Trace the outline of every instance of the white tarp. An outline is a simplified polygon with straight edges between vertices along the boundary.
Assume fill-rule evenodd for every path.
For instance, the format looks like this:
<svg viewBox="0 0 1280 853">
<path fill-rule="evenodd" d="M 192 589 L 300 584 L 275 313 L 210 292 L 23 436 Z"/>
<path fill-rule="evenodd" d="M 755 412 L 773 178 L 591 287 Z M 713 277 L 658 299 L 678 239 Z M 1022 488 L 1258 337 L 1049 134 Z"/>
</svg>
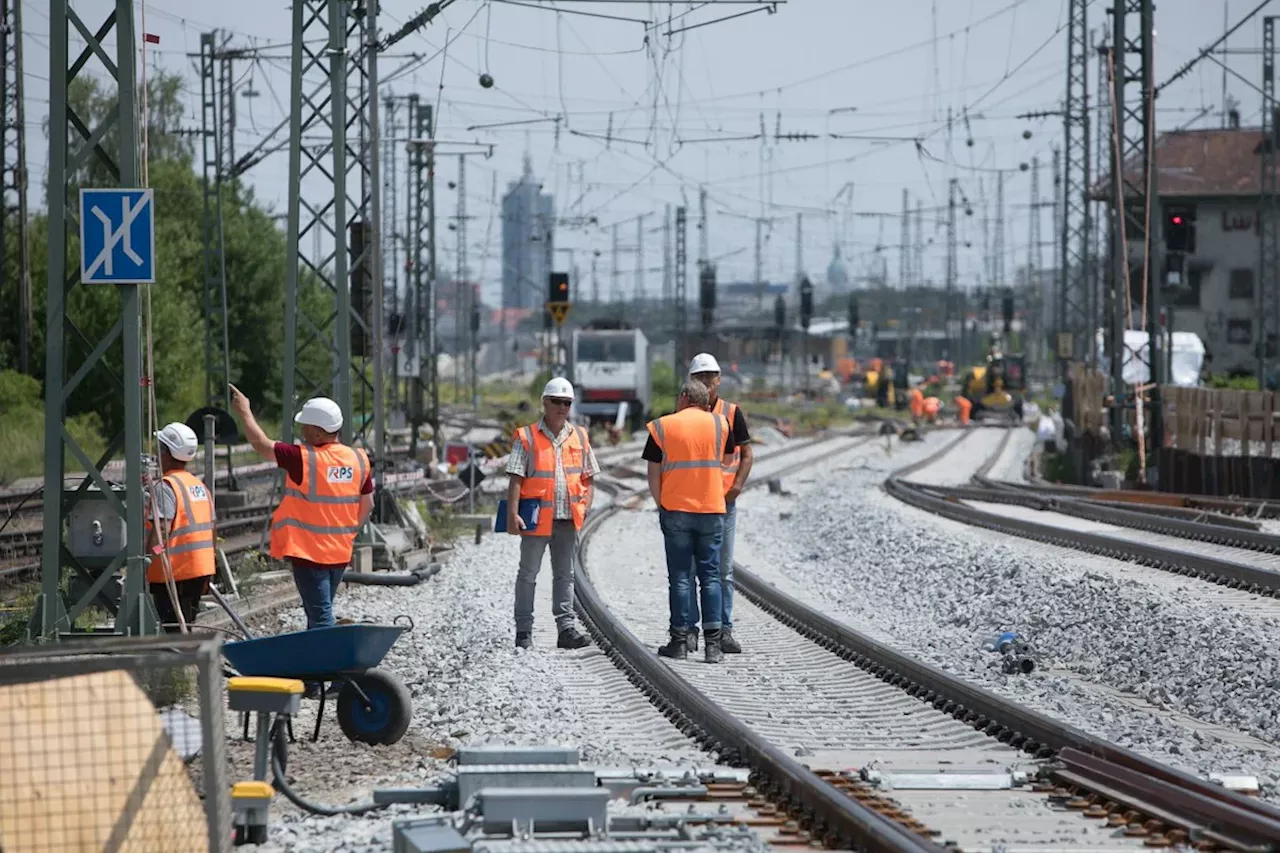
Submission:
<svg viewBox="0 0 1280 853">
<path fill-rule="evenodd" d="M 1174 332 L 1172 336 L 1171 367 L 1171 380 L 1174 385 L 1185 387 L 1198 387 L 1205 353 L 1203 341 L 1193 332 Z M 1147 349 L 1148 351 L 1149 333 L 1137 330 L 1126 330 L 1124 337 L 1123 379 L 1127 385 L 1141 384 L 1150 381 Z M 1110 359 L 1104 355 L 1104 331 L 1098 330 L 1096 338 L 1097 356 L 1101 368 L 1105 373 L 1110 371 Z M 1167 352 L 1169 336 L 1164 333 L 1163 340 Z"/>
</svg>

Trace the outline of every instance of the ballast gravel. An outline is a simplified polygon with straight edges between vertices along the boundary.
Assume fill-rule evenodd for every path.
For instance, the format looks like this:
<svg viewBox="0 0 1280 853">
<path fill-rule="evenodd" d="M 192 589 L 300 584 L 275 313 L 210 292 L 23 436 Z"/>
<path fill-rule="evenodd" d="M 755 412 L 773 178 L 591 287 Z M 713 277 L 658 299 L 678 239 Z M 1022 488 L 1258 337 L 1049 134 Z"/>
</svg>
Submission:
<svg viewBox="0 0 1280 853">
<path fill-rule="evenodd" d="M 959 524 L 899 503 L 879 488 L 888 472 L 941 447 L 953 437 L 936 433 L 898 456 L 869 456 L 864 465 L 794 476 L 785 483 L 792 496 L 749 492 L 738 505 L 737 562 L 861 631 L 977 684 L 1107 740 L 1199 775 L 1255 773 L 1268 800 L 1280 800 L 1280 619 L 1232 608 L 1233 591 L 1200 581 L 1146 583 L 1131 564 L 1072 552 Z M 918 478 L 955 482 L 973 472 L 998 444 L 999 432 L 982 429 L 948 454 L 947 461 L 922 470 Z M 999 656 L 980 650 L 984 639 L 1006 630 L 1020 631 L 1033 645 L 1039 666 L 1029 677 L 1002 673 Z"/>
<path fill-rule="evenodd" d="M 411 617 L 416 627 L 391 649 L 382 667 L 397 675 L 409 687 L 414 707 L 409 733 L 397 744 L 379 748 L 350 743 L 341 733 L 329 702 L 319 743 L 309 742 L 317 703 L 308 700 L 294 726 L 297 741 L 289 747 L 288 772 L 294 788 L 310 801 L 337 805 L 368 800 L 374 788 L 432 785 L 447 773 L 452 750 L 465 745 L 566 745 L 578 747 L 584 764 L 611 767 L 709 767 L 715 762 L 639 696 L 596 647 L 573 651 L 557 650 L 549 611 L 550 567 L 548 558 L 538 579 L 536 648 L 527 651 L 514 649 L 513 594 L 519 547 L 516 537 L 486 535 L 481 545 L 461 543 L 438 576 L 415 587 L 343 587 L 335 605 L 338 618 L 387 622 L 401 613 Z M 300 812 L 277 797 L 266 851 L 390 851 L 393 819 L 432 812 L 431 808 L 399 808 L 362 817 L 322 817 Z M 229 714 L 227 730 L 233 780 L 250 778 L 252 745 L 242 742 L 237 718 Z M 302 614 L 293 608 L 253 627 L 270 633 L 302 629 Z"/>
</svg>

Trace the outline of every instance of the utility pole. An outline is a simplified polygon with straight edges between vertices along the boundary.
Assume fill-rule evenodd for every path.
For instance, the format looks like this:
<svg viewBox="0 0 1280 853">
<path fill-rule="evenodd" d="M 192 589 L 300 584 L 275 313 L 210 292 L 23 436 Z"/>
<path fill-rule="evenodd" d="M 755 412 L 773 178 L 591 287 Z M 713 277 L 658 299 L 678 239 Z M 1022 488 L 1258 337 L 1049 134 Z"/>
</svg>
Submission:
<svg viewBox="0 0 1280 853">
<path fill-rule="evenodd" d="M 591 262 L 591 289 L 593 306 L 598 310 L 600 303 L 599 281 L 598 276 L 597 265 L 599 257 L 599 250 L 592 251 Z"/>
<path fill-rule="evenodd" d="M 469 290 L 464 283 L 466 275 L 466 241 L 467 237 L 466 190 L 466 154 L 461 152 L 458 156 L 458 178 L 456 188 L 456 273 L 454 309 L 455 315 L 454 379 L 455 393 L 455 404 L 461 402 L 462 382 L 458 367 L 465 362 L 463 355 L 463 343 L 469 337 L 470 321 L 470 314 L 466 304 Z M 469 332 L 464 333 L 464 325 Z"/>
<path fill-rule="evenodd" d="M 202 237 L 204 270 L 202 299 L 204 338 L 205 402 L 207 406 L 220 405 L 230 411 L 229 319 L 225 260 L 225 242 L 223 222 L 223 183 L 228 176 L 225 133 L 226 119 L 220 112 L 228 106 L 220 90 L 218 32 L 201 33 L 200 53 L 202 124 L 201 130 L 203 181 Z M 221 60 L 222 66 L 231 64 L 228 60 Z"/>
<path fill-rule="evenodd" d="M 765 284 L 763 276 L 763 230 L 764 220 L 758 217 L 755 221 L 754 268 L 754 279 L 757 295 L 757 310 L 763 310 L 763 298 L 765 290 Z"/>
<path fill-rule="evenodd" d="M 118 0 L 101 16 L 90 13 L 94 6 L 68 0 L 49 0 L 49 66 L 48 289 L 46 310 L 44 483 L 48 484 L 43 506 L 40 588 L 29 630 L 31 638 L 51 641 L 72 628 L 73 618 L 97 602 L 113 608 L 112 634 L 157 634 L 157 621 L 146 583 L 147 563 L 143 510 L 143 347 L 139 284 L 112 285 L 109 310 L 118 311 L 118 322 L 98 340 L 85 335 L 66 308 L 81 278 L 67 260 L 79 214 L 76 197 L 83 157 L 106 167 L 103 172 L 117 177 L 119 188 L 138 188 L 136 105 L 136 61 L 138 42 L 134 28 L 134 6 L 130 0 Z M 106 445 L 123 454 L 124 474 L 106 475 L 104 460 L 93 460 L 64 427 L 68 399 L 87 378 L 99 394 L 123 400 L 123 428 Z M 64 601 L 64 565 L 83 576 L 87 569 L 67 551 L 66 531 L 68 518 L 86 498 L 99 508 L 105 530 L 124 526 L 124 543 L 118 554 L 106 554 L 105 579 L 82 592 L 70 584 Z M 79 54 L 111 58 L 92 78 L 104 90 L 106 113 L 96 125 L 91 114 L 78 115 L 67 94 L 80 75 L 90 76 Z M 68 456 L 76 460 L 101 491 L 84 488 L 66 491 L 63 486 Z M 108 582 L 121 591 L 118 604 L 100 593 Z M 73 44 L 69 31 L 75 20 L 79 34 Z M 124 483 L 123 487 L 108 487 L 107 476 Z M 115 130 L 115 143 L 108 142 L 107 130 Z M 123 582 L 115 580 L 124 568 Z"/>
<path fill-rule="evenodd" d="M 913 265 L 913 269 L 916 282 L 922 287 L 926 285 L 924 273 L 924 261 L 925 253 L 923 204 L 921 200 L 917 199 L 915 214 L 915 236 L 914 251 L 915 259 Z"/>
<path fill-rule="evenodd" d="M 705 186 L 700 186 L 699 193 L 699 204 L 700 212 L 699 223 L 700 239 L 698 263 L 699 270 L 710 263 L 708 219 L 707 210 L 707 192 Z"/>
<path fill-rule="evenodd" d="M 663 305 L 670 305 L 672 297 L 672 248 L 672 205 L 668 203 L 665 207 L 663 223 L 663 266 L 662 301 Z"/>
<path fill-rule="evenodd" d="M 796 267 L 797 283 L 804 274 L 803 228 L 803 213 L 796 213 Z"/>
<path fill-rule="evenodd" d="M 341 440 L 373 450 L 375 482 L 380 486 L 385 463 L 382 444 L 380 375 L 370 375 L 380 359 L 381 329 L 375 328 L 380 306 L 370 304 L 382 287 L 378 273 L 380 228 L 375 220 L 377 79 L 377 1 L 368 0 L 361 14 L 353 14 L 353 0 L 294 0 L 293 11 L 292 75 L 289 128 L 289 180 L 282 431 L 284 442 L 292 441 L 294 408 L 307 398 L 320 394 L 332 397 L 345 414 Z M 318 284 L 330 300 L 330 310 L 319 322 L 307 315 L 302 289 L 306 280 Z M 313 248 L 311 258 L 303 248 L 303 236 L 323 232 L 332 238 L 334 246 Z M 326 183 L 314 203 L 303 199 L 302 186 Z M 327 377 L 314 361 L 313 351 L 326 352 L 330 363 Z M 358 139 L 348 140 L 348 128 L 354 128 Z M 364 406 L 371 403 L 373 418 L 367 418 Z M 357 287 L 353 306 L 352 283 Z"/>
<path fill-rule="evenodd" d="M 634 299 L 638 306 L 645 298 L 645 284 L 644 277 L 645 267 L 644 238 L 644 221 L 652 214 L 646 213 L 637 216 L 636 223 L 637 233 L 635 252 L 636 256 L 635 277 L 635 290 Z"/>
<path fill-rule="evenodd" d="M 1118 305 L 1127 310 L 1126 298 L 1118 295 L 1123 288 L 1128 265 L 1130 243 L 1136 243 L 1139 249 L 1141 280 L 1135 284 L 1139 298 L 1145 297 L 1151 384 L 1150 401 L 1151 446 L 1159 450 L 1164 440 L 1161 384 L 1165 380 L 1160 307 L 1162 268 L 1154 256 L 1155 239 L 1160 231 L 1161 216 L 1153 152 L 1155 128 L 1153 65 L 1154 29 L 1152 0 L 1117 0 L 1113 10 L 1113 102 L 1120 131 L 1120 151 L 1112 154 L 1112 174 L 1121 176 L 1121 199 L 1111 202 L 1120 208 L 1114 213 L 1122 226 L 1111 248 Z M 1127 83 L 1137 82 L 1141 98 L 1126 101 Z M 1115 375 L 1115 364 L 1124 360 L 1122 347 L 1110 354 Z"/>
<path fill-rule="evenodd" d="M 945 284 L 944 340 L 946 341 L 946 357 L 950 358 L 951 334 L 951 323 L 953 318 L 957 268 L 957 230 L 956 211 L 958 187 L 958 179 L 952 178 L 949 182 L 946 265 Z M 964 318 L 962 313 L 960 322 L 963 329 Z"/>
<path fill-rule="evenodd" d="M 1033 157 L 1031 162 L 1028 246 L 1026 288 L 1030 304 L 1028 312 L 1028 328 L 1023 348 L 1024 352 L 1031 351 L 1030 360 L 1034 363 L 1039 361 L 1037 355 L 1044 343 L 1042 334 L 1043 326 L 1043 291 L 1041 279 L 1042 262 L 1041 226 L 1042 208 L 1046 206 L 1040 196 L 1040 164 L 1037 157 Z"/>
<path fill-rule="evenodd" d="M 435 281 L 434 146 L 428 142 L 436 136 L 432 104 L 422 104 L 416 96 L 410 98 L 411 136 L 417 139 L 408 143 L 410 158 L 410 195 L 408 208 L 410 257 L 411 334 L 418 372 L 411 382 L 411 455 L 416 453 L 418 431 L 423 422 L 431 427 L 433 444 L 439 438 L 437 351 L 435 336 Z"/>
<path fill-rule="evenodd" d="M 675 251 L 674 274 L 674 320 L 675 340 L 673 369 L 676 377 L 681 376 L 686 352 L 687 316 L 687 225 L 686 208 L 682 205 L 675 209 L 674 238 Z"/>
<path fill-rule="evenodd" d="M 34 315 L 27 226 L 28 177 L 26 160 L 23 37 L 21 0 L 0 0 L 0 168 L 4 202 L 0 217 L 0 283 L 12 267 L 16 271 L 18 303 L 17 329 L 18 367 L 23 374 L 31 373 L 31 349 Z M 8 230 L 11 224 L 16 231 L 12 242 L 16 248 L 15 263 L 10 264 Z"/>
<path fill-rule="evenodd" d="M 899 288 L 904 291 L 908 288 L 911 275 L 911 259 L 910 255 L 911 231 L 911 213 L 909 193 L 908 189 L 902 188 L 902 212 L 900 233 L 899 270 Z"/>
<path fill-rule="evenodd" d="M 389 290 L 391 325 L 393 325 L 393 349 L 397 354 L 403 345 L 404 322 L 399 303 L 400 242 L 398 198 L 399 183 L 398 172 L 400 127 L 397 114 L 401 101 L 389 93 L 383 99 L 386 131 L 383 137 L 382 161 L 384 165 L 382 190 L 387 210 L 383 220 L 386 239 L 384 244 L 390 261 L 383 266 L 384 293 Z M 397 362 L 388 373 L 389 387 L 388 409 L 395 410 L 398 405 L 400 379 Z"/>
<path fill-rule="evenodd" d="M 1005 174 L 1003 170 L 997 173 L 995 230 L 992 242 L 992 260 L 993 282 L 996 288 L 1005 288 L 1007 284 L 1005 266 L 1005 233 L 1006 229 L 1004 195 L 1004 182 Z"/>
<path fill-rule="evenodd" d="M 611 275 L 610 302 L 616 305 L 621 301 L 619 282 L 619 223 L 613 223 L 611 230 Z"/>
<path fill-rule="evenodd" d="M 1275 35 L 1275 16 L 1266 16 L 1263 22 L 1262 114 L 1263 140 L 1261 151 L 1262 168 L 1261 181 L 1259 273 L 1255 291 L 1257 366 L 1256 370 L 1259 389 L 1266 389 L 1270 365 L 1278 353 L 1268 351 L 1268 345 L 1280 347 L 1280 234 L 1280 172 L 1278 168 L 1275 87 L 1276 48 Z"/>
<path fill-rule="evenodd" d="M 1063 215 L 1061 219 L 1061 249 L 1057 333 L 1064 336 L 1055 349 L 1066 354 L 1069 334 L 1070 354 L 1060 359 L 1060 376 L 1065 380 L 1068 362 L 1075 359 L 1094 364 L 1093 340 L 1098 323 L 1090 271 L 1091 212 L 1088 197 L 1091 182 L 1090 121 L 1088 74 L 1088 0 L 1070 0 L 1068 14 L 1067 69 L 1063 119 L 1064 126 Z M 1114 0 L 1119 4 L 1131 0 Z"/>
</svg>

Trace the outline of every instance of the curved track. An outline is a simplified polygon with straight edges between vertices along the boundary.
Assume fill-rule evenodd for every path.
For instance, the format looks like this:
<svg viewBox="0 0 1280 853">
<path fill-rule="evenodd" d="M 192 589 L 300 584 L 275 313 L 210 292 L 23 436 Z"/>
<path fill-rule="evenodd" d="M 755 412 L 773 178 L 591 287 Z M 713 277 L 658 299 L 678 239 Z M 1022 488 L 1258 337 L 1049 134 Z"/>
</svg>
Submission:
<svg viewBox="0 0 1280 853">
<path fill-rule="evenodd" d="M 1240 848 L 1280 840 L 1280 812 L 1101 741 L 976 688 L 861 635 L 792 598 L 737 565 L 740 597 L 735 629 L 752 640 L 748 651 L 717 666 L 660 660 L 650 649 L 666 634 L 665 596 L 653 570 L 639 578 L 635 565 L 613 557 L 578 568 L 578 610 L 596 641 L 668 717 L 707 747 L 751 767 L 754 780 L 818 841 L 870 850 L 938 850 L 937 840 L 985 845 L 1005 837 L 1031 849 L 1090 848 L 1140 847 L 1151 833 L 1175 844 L 1183 833 L 1219 826 L 1231 837 L 1225 845 Z M 954 784 L 958 770 L 971 770 L 988 786 L 1001 774 L 1016 783 L 1020 770 L 1041 775 L 1046 784 L 1030 789 L 966 791 L 962 797 L 935 792 L 884 796 L 856 776 L 821 769 L 862 765 L 879 758 L 886 778 L 911 770 Z M 1062 829 L 1063 809 L 1078 809 L 1107 821 Z M 603 526 L 618 513 L 617 505 L 593 518 L 586 533 L 593 546 Z M 756 482 L 786 473 L 760 460 Z M 801 465 L 829 459 L 825 451 Z M 1116 837 L 1115 827 L 1138 826 Z"/>
<path fill-rule="evenodd" d="M 1239 520 L 1199 513 L 1197 520 L 1167 513 L 1167 506 L 1144 509 L 1140 505 L 1090 499 L 1084 495 L 1066 497 L 988 479 L 987 473 L 1004 451 L 1004 441 L 987 457 L 974 476 L 972 485 L 927 475 L 932 467 L 945 468 L 948 459 L 976 434 L 971 430 L 925 460 L 898 471 L 884 483 L 886 491 L 904 502 L 963 523 L 1034 540 L 1153 567 L 1214 582 L 1255 595 L 1280 597 L 1280 538 L 1243 525 Z"/>
</svg>

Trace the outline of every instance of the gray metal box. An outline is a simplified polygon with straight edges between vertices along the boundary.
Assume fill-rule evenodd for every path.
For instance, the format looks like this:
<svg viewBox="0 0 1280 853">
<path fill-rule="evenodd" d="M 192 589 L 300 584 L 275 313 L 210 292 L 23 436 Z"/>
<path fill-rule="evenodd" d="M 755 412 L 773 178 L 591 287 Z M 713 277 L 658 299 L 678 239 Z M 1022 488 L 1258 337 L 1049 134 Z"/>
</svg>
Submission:
<svg viewBox="0 0 1280 853">
<path fill-rule="evenodd" d="M 393 853 L 463 853 L 471 850 L 471 845 L 457 830 L 449 819 L 444 817 L 434 817 L 397 821 L 393 822 Z"/>
<path fill-rule="evenodd" d="M 534 832 L 599 832 L 607 829 L 609 792 L 602 788 L 534 788 L 486 788 L 479 796 L 485 832 L 510 832 L 514 835 L 523 830 Z"/>
<path fill-rule="evenodd" d="M 127 543 L 127 521 L 118 514 L 102 493 L 95 488 L 88 488 L 72 507 L 68 515 L 66 541 L 69 552 L 88 569 L 104 569 L 119 555 L 125 551 Z M 123 500 L 123 490 L 116 493 Z"/>
<path fill-rule="evenodd" d="M 487 788 L 595 788 L 597 783 L 593 769 L 574 766 L 554 765 L 489 765 L 485 766 L 469 766 L 457 768 L 458 802 L 463 809 L 473 796 Z"/>
<path fill-rule="evenodd" d="M 456 755 L 457 766 L 478 765 L 519 765 L 530 764 L 553 765 L 577 765 L 579 761 L 578 749 L 573 747 L 557 746 L 527 747 L 513 746 L 495 746 L 491 747 L 470 747 L 459 749 Z"/>
</svg>

